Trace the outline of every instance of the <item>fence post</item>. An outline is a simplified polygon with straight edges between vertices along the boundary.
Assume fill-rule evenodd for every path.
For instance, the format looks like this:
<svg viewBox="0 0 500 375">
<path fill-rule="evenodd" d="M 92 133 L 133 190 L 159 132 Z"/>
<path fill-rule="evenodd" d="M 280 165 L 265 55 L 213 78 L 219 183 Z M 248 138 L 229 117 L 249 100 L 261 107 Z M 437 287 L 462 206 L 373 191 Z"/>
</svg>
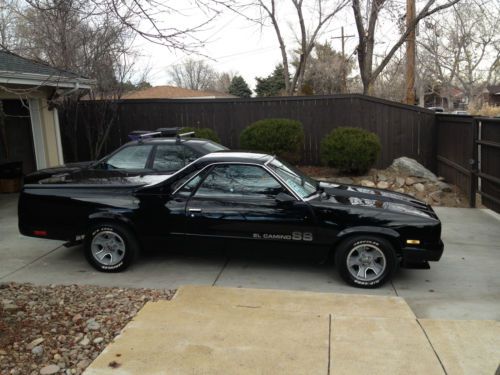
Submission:
<svg viewBox="0 0 500 375">
<path fill-rule="evenodd" d="M 478 143 L 477 143 L 479 135 L 479 122 L 477 118 L 473 118 L 472 125 L 473 129 L 472 134 L 472 158 L 470 161 L 470 175 L 469 198 L 469 205 L 472 209 L 476 207 L 476 198 L 478 186 Z"/>
</svg>

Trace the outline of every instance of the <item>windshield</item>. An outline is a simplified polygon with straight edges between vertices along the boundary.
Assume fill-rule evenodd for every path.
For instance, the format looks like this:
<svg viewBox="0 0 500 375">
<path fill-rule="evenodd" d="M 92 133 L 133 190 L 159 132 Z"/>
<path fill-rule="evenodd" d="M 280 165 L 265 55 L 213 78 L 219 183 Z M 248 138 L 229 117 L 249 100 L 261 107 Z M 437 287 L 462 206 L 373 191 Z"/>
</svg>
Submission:
<svg viewBox="0 0 500 375">
<path fill-rule="evenodd" d="M 318 187 L 318 183 L 313 179 L 303 174 L 295 168 L 287 164 L 276 159 L 274 159 L 267 165 L 282 178 L 288 186 L 291 189 L 298 195 L 302 198 L 306 198 L 316 193 Z"/>
</svg>

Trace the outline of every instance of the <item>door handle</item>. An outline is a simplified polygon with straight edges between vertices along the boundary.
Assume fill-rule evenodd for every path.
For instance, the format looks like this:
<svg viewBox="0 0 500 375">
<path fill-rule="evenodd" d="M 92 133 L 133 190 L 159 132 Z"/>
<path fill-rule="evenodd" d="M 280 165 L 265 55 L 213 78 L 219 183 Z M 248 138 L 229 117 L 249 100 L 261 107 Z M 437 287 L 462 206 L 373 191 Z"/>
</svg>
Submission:
<svg viewBox="0 0 500 375">
<path fill-rule="evenodd" d="M 190 208 L 188 209 L 189 215 L 189 216 L 194 217 L 195 217 L 195 214 L 203 212 L 201 208 Z"/>
</svg>

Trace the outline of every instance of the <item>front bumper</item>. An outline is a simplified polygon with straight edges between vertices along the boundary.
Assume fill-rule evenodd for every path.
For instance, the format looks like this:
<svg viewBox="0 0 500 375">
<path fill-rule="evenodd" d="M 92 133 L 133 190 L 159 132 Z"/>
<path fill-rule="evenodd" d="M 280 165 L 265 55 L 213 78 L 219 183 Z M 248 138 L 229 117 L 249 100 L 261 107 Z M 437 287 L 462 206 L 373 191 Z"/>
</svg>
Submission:
<svg viewBox="0 0 500 375">
<path fill-rule="evenodd" d="M 444 248 L 444 244 L 440 239 L 439 243 L 432 245 L 424 247 L 406 247 L 402 248 L 402 257 L 405 262 L 418 262 L 433 261 L 437 261 L 441 258 Z"/>
</svg>

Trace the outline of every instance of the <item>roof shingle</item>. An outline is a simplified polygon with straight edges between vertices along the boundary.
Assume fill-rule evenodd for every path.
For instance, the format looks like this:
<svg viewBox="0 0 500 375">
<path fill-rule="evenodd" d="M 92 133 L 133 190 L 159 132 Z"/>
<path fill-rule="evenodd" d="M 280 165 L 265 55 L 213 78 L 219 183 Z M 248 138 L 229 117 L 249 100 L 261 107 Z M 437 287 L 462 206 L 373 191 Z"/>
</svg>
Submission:
<svg viewBox="0 0 500 375">
<path fill-rule="evenodd" d="M 8 51 L 2 50 L 4 51 L 0 51 L 0 72 L 8 72 L 25 73 L 38 74 L 46 76 L 73 78 L 86 78 L 71 72 L 52 67 L 44 63 L 24 58 Z"/>
</svg>

